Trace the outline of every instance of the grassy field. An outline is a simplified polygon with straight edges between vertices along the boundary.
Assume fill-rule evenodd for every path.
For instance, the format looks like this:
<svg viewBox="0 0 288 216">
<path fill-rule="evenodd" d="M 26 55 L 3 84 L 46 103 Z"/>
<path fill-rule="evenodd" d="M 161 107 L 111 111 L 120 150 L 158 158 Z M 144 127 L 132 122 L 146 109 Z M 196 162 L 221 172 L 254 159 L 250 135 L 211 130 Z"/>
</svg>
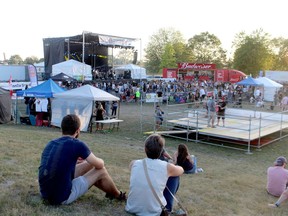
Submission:
<svg viewBox="0 0 288 216">
<path fill-rule="evenodd" d="M 288 157 L 287 138 L 264 147 L 259 150 L 252 149 L 252 154 L 245 154 L 245 152 L 208 145 L 195 143 L 166 137 L 166 148 L 170 154 L 174 153 L 179 143 L 186 143 L 191 153 L 198 157 L 198 166 L 203 168 L 205 172 L 192 175 L 182 175 L 180 188 L 177 194 L 188 210 L 189 215 L 206 216 L 219 215 L 230 216 L 237 215 L 241 216 L 272 215 L 288 215 L 288 202 L 276 209 L 268 209 L 267 204 L 276 201 L 275 197 L 268 195 L 265 189 L 266 181 L 266 170 L 280 154 Z M 93 188 L 76 202 L 68 206 L 48 206 L 42 203 L 39 193 L 37 178 L 40 156 L 43 149 L 49 140 L 61 136 L 60 130 L 56 128 L 36 127 L 16 124 L 10 124 L 0 125 L 0 215 L 9 215 L 13 216 L 26 215 L 47 215 L 51 216 L 70 215 L 97 215 L 102 216 L 119 215 L 128 215 L 124 209 L 125 204 L 120 202 L 107 200 L 103 192 Z M 81 133 L 80 138 L 85 141 L 96 155 L 104 159 L 108 170 L 119 188 L 123 191 L 129 192 L 129 180 L 130 174 L 128 167 L 131 160 L 145 157 L 143 146 L 143 142 L 146 136 L 140 131 L 140 105 L 131 104 L 121 104 L 120 118 L 124 120 L 120 125 L 120 129 L 109 133 Z M 153 121 L 152 114 L 154 110 L 152 106 L 144 106 L 152 115 L 144 117 L 145 122 Z M 151 130 L 151 124 L 142 124 L 143 130 Z"/>
</svg>

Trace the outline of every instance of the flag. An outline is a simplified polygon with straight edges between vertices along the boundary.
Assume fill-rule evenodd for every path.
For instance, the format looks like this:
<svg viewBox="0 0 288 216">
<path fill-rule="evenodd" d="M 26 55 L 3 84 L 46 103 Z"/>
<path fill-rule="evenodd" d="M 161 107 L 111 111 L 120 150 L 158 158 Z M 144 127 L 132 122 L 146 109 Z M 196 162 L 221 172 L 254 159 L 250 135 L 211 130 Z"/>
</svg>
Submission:
<svg viewBox="0 0 288 216">
<path fill-rule="evenodd" d="M 10 75 L 9 82 L 8 80 L 9 86 L 10 95 L 12 98 L 13 93 L 12 84 L 12 75 Z"/>
</svg>

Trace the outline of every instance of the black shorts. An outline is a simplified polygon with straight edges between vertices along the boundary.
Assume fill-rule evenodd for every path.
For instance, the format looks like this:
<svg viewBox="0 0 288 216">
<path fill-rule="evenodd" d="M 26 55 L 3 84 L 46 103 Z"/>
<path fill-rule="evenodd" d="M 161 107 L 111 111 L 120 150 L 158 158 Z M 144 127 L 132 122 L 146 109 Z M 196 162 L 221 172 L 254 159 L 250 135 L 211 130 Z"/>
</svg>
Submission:
<svg viewBox="0 0 288 216">
<path fill-rule="evenodd" d="M 217 119 L 221 119 L 219 118 L 225 119 L 225 113 L 223 112 L 218 112 L 217 115 Z"/>
</svg>

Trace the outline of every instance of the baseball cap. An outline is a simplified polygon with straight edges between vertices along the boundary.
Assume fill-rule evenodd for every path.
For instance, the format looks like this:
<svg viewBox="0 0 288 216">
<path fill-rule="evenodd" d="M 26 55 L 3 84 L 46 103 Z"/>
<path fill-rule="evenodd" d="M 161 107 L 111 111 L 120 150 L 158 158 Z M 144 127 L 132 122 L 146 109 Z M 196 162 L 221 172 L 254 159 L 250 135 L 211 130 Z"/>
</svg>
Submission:
<svg viewBox="0 0 288 216">
<path fill-rule="evenodd" d="M 285 162 L 286 163 L 287 163 L 287 159 L 285 157 L 281 156 L 277 158 L 275 162 L 274 161 L 275 166 L 283 166 Z"/>
</svg>

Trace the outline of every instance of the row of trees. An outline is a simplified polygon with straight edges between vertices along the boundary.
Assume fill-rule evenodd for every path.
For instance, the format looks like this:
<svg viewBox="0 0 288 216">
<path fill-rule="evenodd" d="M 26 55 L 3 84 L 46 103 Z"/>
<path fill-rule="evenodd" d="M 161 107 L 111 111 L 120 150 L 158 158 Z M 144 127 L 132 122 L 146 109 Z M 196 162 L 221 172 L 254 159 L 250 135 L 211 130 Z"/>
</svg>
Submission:
<svg viewBox="0 0 288 216">
<path fill-rule="evenodd" d="M 23 60 L 20 55 L 16 54 L 17 55 L 12 55 L 8 60 L 4 60 L 2 63 L 4 64 L 15 65 L 28 64 L 32 64 L 42 62 L 44 61 L 44 58 L 40 58 L 40 59 L 35 56 L 28 57 Z"/>
<path fill-rule="evenodd" d="M 249 35 L 244 32 L 238 33 L 235 37 L 231 48 L 234 50 L 231 57 L 227 57 L 227 51 L 222 48 L 222 43 L 215 35 L 208 32 L 204 32 L 194 36 L 186 42 L 185 41 L 181 33 L 172 28 L 167 29 L 161 29 L 155 34 L 151 38 L 145 50 L 146 54 L 145 66 L 149 73 L 162 73 L 162 68 L 176 68 L 178 62 L 212 63 L 217 65 L 219 69 L 223 68 L 236 69 L 256 77 L 260 71 L 271 70 L 288 70 L 288 39 L 280 38 L 272 38 L 269 34 L 264 32 L 263 29 L 256 30 Z"/>
<path fill-rule="evenodd" d="M 273 70 L 288 71 L 288 39 L 282 38 L 272 38 L 269 34 L 264 32 L 262 29 L 256 30 L 249 35 L 244 32 L 236 34 L 231 48 L 234 50 L 230 57 L 227 56 L 227 51 L 222 48 L 222 44 L 218 37 L 208 32 L 203 32 L 197 35 L 195 35 L 186 42 L 182 34 L 173 28 L 161 28 L 156 34 L 152 35 L 148 44 L 145 50 L 145 61 L 141 62 L 150 74 L 162 73 L 162 68 L 176 68 L 178 62 L 184 62 L 207 63 L 216 64 L 219 69 L 223 68 L 236 69 L 256 77 L 260 71 Z M 13 55 L 4 63 L 13 64 L 32 64 L 44 61 L 43 57 L 39 60 L 36 56 L 28 57 L 23 61 L 19 55 Z M 129 50 L 122 50 L 114 57 L 114 65 L 125 63 L 132 62 L 133 58 L 133 51 Z"/>
</svg>

